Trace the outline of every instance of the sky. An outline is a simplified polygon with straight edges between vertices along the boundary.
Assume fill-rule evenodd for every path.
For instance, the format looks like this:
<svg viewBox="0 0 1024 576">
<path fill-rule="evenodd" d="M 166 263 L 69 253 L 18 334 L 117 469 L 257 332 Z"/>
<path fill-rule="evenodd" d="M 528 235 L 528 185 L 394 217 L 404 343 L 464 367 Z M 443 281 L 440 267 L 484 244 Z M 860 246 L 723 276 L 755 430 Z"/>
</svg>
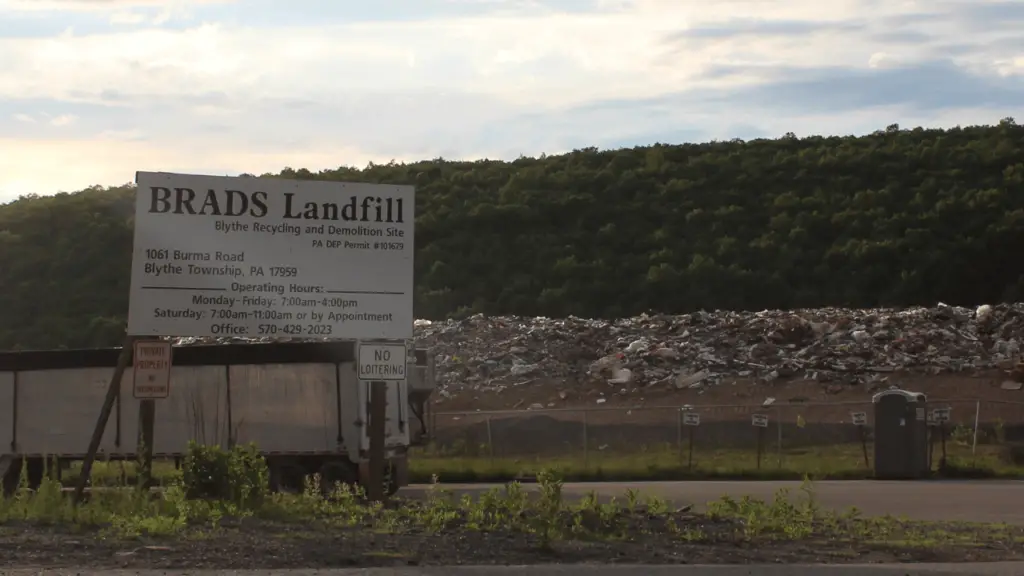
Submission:
<svg viewBox="0 0 1024 576">
<path fill-rule="evenodd" d="M 938 127 L 996 123 L 1003 117 L 1024 115 L 1024 0 L 250 0 L 0 0 L 0 204 L 27 193 L 44 194 L 132 182 L 136 170 L 226 175 L 275 172 L 287 167 L 317 170 L 395 160 L 504 158 L 557 153 L 590 146 L 604 148 L 738 138 L 870 133 L 890 125 Z"/>
</svg>

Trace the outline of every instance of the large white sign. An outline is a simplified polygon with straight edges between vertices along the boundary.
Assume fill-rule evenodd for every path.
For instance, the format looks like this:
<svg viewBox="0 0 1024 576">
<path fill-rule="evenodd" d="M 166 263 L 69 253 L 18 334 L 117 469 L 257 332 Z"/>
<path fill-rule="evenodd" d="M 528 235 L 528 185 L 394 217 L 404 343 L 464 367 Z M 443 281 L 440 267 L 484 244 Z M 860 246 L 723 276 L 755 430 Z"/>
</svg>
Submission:
<svg viewBox="0 0 1024 576">
<path fill-rule="evenodd" d="M 358 379 L 370 381 L 389 380 L 405 380 L 407 369 L 407 348 L 405 343 L 384 343 L 376 342 L 372 343 L 360 342 L 358 350 Z"/>
<path fill-rule="evenodd" d="M 160 399 L 169 397 L 170 380 L 172 361 L 172 346 L 170 342 L 162 341 L 136 341 L 133 345 L 133 394 L 136 399 Z"/>
<path fill-rule="evenodd" d="M 409 339 L 413 336 L 414 187 L 408 186 L 139 172 L 128 329 L 130 335 Z"/>
</svg>

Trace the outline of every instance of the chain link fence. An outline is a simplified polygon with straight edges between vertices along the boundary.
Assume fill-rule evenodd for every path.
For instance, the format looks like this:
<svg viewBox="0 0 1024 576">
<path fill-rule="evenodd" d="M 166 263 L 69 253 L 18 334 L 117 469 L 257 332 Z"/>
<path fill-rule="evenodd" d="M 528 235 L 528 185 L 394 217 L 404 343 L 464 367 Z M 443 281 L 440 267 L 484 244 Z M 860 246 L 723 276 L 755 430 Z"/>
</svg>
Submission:
<svg viewBox="0 0 1024 576">
<path fill-rule="evenodd" d="M 528 461 L 570 461 L 587 467 L 645 460 L 651 465 L 686 466 L 707 469 L 761 469 L 780 468 L 818 472 L 872 468 L 874 415 L 872 402 L 805 403 L 760 405 L 749 404 L 642 407 L 612 407 L 478 412 L 439 412 L 431 415 L 432 452 L 437 456 Z M 929 412 L 948 407 L 949 420 L 931 428 L 935 462 L 943 450 L 962 460 L 994 457 L 993 447 L 1024 441 L 1024 402 L 961 399 L 928 401 Z"/>
</svg>

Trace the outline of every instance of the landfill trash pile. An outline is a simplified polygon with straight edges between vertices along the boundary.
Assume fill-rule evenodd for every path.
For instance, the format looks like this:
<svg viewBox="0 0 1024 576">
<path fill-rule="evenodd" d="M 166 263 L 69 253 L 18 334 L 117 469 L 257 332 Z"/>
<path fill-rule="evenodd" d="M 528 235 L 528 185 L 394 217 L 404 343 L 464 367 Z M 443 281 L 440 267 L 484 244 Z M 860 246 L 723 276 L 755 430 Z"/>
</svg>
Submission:
<svg viewBox="0 0 1024 576">
<path fill-rule="evenodd" d="M 741 378 L 767 383 L 780 378 L 799 378 L 833 384 L 884 382 L 895 372 L 933 374 L 999 368 L 1009 371 L 1018 360 L 1024 335 L 1024 303 L 970 309 L 941 305 L 930 308 L 892 309 L 817 309 L 751 312 L 698 312 L 682 315 L 650 315 L 606 321 L 570 317 L 566 319 L 473 316 L 463 321 L 417 322 L 417 341 L 435 347 L 438 385 L 444 395 L 468 389 L 498 391 L 539 381 L 602 381 L 614 387 L 700 389 Z"/>
<path fill-rule="evenodd" d="M 1024 370 L 1017 366 L 1024 337 L 1024 304 L 985 305 L 972 309 L 942 305 L 929 308 L 889 309 L 848 309 L 832 308 L 753 312 L 705 311 L 679 315 L 654 314 L 613 320 L 475 315 L 463 320 L 415 321 L 415 335 L 418 346 L 431 346 L 436 354 L 436 378 L 441 398 L 452 397 L 464 391 L 498 391 L 538 383 L 577 384 L 589 382 L 631 389 L 654 387 L 698 390 L 741 378 L 767 383 L 782 378 L 811 380 L 829 384 L 884 383 L 893 372 L 931 374 L 1001 368 L 1017 381 L 1024 381 Z M 178 345 L 247 340 L 179 338 Z"/>
</svg>

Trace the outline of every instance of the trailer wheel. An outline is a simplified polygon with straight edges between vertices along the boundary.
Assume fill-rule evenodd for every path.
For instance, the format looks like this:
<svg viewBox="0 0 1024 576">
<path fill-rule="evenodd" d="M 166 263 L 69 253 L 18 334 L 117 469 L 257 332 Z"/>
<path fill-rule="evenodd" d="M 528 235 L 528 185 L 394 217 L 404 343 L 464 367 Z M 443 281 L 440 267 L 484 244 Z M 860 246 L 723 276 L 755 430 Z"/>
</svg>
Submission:
<svg viewBox="0 0 1024 576">
<path fill-rule="evenodd" d="M 38 490 L 46 474 L 46 461 L 42 458 L 30 458 L 25 461 L 28 468 L 28 479 L 31 490 Z"/>
<path fill-rule="evenodd" d="M 2 489 L 4 496 L 11 496 L 17 491 L 20 480 L 20 474 L 22 463 L 22 459 L 18 458 L 11 461 L 7 470 L 2 479 Z"/>
<path fill-rule="evenodd" d="M 325 462 L 321 467 L 319 471 L 320 483 L 320 489 L 323 496 L 328 497 L 334 492 L 336 484 L 340 483 L 348 485 L 350 489 L 355 489 L 358 484 L 358 470 L 356 466 L 350 463 L 334 460 Z"/>
<path fill-rule="evenodd" d="M 270 463 L 269 470 L 270 475 L 269 482 L 271 491 L 276 492 L 292 491 L 297 492 L 301 492 L 304 487 L 305 471 L 298 463 L 289 461 L 278 461 Z"/>
</svg>

